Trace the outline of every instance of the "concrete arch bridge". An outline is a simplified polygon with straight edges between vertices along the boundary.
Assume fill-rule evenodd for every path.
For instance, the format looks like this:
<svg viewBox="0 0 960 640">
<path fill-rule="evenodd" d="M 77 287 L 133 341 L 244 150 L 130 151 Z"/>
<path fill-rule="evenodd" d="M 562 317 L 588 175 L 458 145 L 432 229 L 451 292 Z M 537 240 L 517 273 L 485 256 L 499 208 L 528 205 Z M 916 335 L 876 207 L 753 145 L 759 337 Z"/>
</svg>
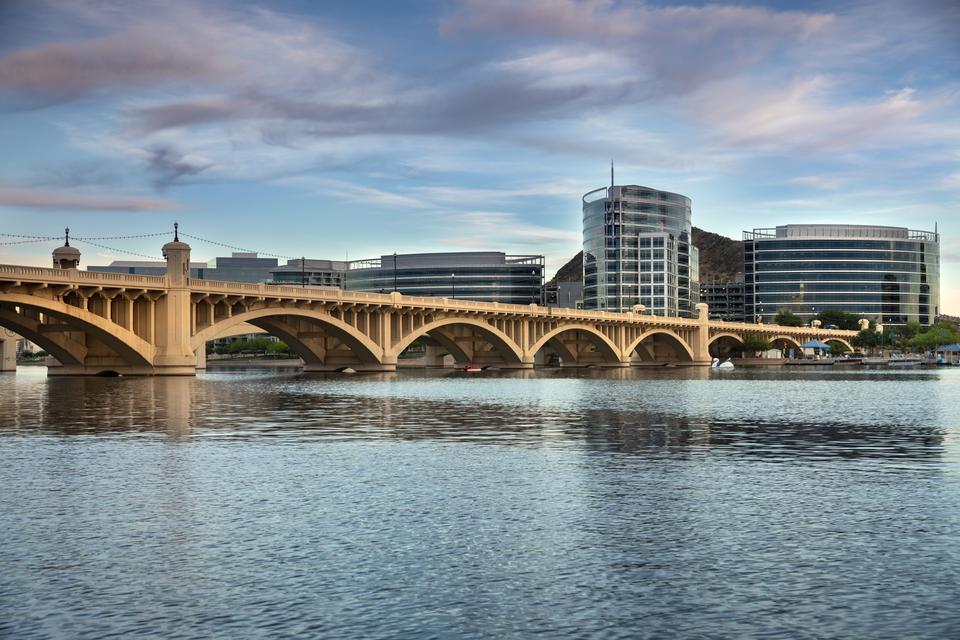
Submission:
<svg viewBox="0 0 960 640">
<path fill-rule="evenodd" d="M 306 371 L 393 371 L 400 354 L 417 339 L 427 343 L 427 357 L 436 361 L 447 353 L 458 363 L 505 368 L 533 368 L 535 364 L 558 360 L 564 366 L 597 366 L 624 367 L 639 363 L 704 365 L 752 333 L 794 348 L 811 338 L 848 344 L 856 332 L 709 321 L 706 305 L 698 305 L 698 317 L 692 319 L 490 303 L 445 298 L 419 297 L 189 279 L 189 245 L 174 241 L 163 246 L 168 265 L 167 276 L 145 276 L 82 271 L 75 268 L 43 268 L 0 264 L 0 327 L 6 328 L 3 350 L 10 350 L 10 331 L 37 343 L 59 363 L 49 373 L 80 375 L 111 373 L 139 375 L 193 375 L 208 341 L 255 327 L 283 340 L 303 358 Z"/>
</svg>

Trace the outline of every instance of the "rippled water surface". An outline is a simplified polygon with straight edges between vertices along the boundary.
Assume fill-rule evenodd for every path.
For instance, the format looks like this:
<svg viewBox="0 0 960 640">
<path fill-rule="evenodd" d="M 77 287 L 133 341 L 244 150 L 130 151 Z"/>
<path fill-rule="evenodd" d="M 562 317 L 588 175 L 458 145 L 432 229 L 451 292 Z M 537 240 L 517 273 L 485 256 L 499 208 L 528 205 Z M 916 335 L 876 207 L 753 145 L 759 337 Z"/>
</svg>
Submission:
<svg viewBox="0 0 960 640">
<path fill-rule="evenodd" d="M 960 369 L 873 370 L 831 368 L 812 370 L 703 370 L 426 373 L 333 377 L 268 370 L 210 373 L 193 378 L 47 378 L 40 367 L 0 376 L 0 638 L 241 638 L 320 637 L 343 638 L 582 638 L 960 638 Z"/>
</svg>

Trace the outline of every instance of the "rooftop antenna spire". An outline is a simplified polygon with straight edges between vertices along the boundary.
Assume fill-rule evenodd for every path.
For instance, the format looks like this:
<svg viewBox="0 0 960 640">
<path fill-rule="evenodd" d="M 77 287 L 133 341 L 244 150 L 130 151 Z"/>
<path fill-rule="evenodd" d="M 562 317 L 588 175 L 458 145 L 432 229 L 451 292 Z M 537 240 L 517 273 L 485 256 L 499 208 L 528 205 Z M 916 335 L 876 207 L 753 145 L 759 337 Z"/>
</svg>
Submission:
<svg viewBox="0 0 960 640">
<path fill-rule="evenodd" d="M 70 246 L 69 243 L 69 227 L 68 227 L 66 228 L 65 229 L 65 245 L 63 246 Z"/>
<path fill-rule="evenodd" d="M 615 183 L 614 180 L 614 164 L 613 159 L 611 159 L 611 163 L 610 170 L 611 181 L 610 186 L 613 187 Z"/>
<path fill-rule="evenodd" d="M 174 224 L 175 235 L 174 242 L 179 242 L 178 233 L 178 224 L 176 221 Z"/>
</svg>

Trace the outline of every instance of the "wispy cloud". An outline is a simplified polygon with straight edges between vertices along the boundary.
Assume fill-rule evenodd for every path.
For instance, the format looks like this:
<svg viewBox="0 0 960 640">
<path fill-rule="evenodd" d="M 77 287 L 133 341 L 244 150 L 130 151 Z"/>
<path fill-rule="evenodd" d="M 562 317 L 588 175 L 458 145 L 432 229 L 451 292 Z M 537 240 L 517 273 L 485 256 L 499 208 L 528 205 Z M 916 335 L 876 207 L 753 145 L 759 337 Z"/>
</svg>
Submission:
<svg viewBox="0 0 960 640">
<path fill-rule="evenodd" d="M 812 175 L 808 176 L 801 176 L 790 179 L 790 182 L 799 186 L 822 190 L 834 190 L 839 188 L 843 183 L 843 179 L 837 176 L 823 175 Z"/>
<path fill-rule="evenodd" d="M 186 156 L 167 146 L 158 146 L 151 149 L 147 162 L 150 172 L 154 175 L 153 184 L 158 190 L 162 190 L 170 186 L 182 178 L 196 175 L 210 168 L 212 163 L 202 158 Z"/>
<path fill-rule="evenodd" d="M 66 211 L 76 210 L 97 211 L 136 212 L 171 210 L 179 208 L 178 202 L 167 199 L 119 195 L 83 193 L 26 188 L 0 185 L 0 207 L 9 207 Z"/>
</svg>

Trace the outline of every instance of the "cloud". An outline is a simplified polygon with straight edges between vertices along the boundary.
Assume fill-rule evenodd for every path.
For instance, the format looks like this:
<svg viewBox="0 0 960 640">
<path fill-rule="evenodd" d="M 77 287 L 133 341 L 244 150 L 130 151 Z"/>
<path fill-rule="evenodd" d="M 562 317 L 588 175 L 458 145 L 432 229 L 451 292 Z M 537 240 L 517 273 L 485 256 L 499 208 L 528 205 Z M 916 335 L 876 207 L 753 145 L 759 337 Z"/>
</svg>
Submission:
<svg viewBox="0 0 960 640">
<path fill-rule="evenodd" d="M 708 125 L 715 145 L 754 151 L 782 153 L 788 152 L 815 153 L 902 145 L 920 140 L 956 136 L 950 129 L 923 126 L 921 118 L 935 112 L 939 106 L 936 100 L 920 100 L 915 89 L 905 86 L 872 99 L 839 101 L 835 91 L 837 80 L 822 75 L 798 79 L 782 87 L 767 87 L 742 79 L 712 84 L 694 97 L 688 107 L 694 117 Z"/>
<path fill-rule="evenodd" d="M 45 105 L 77 99 L 95 91 L 116 87 L 148 88 L 163 83 L 210 79 L 224 73 L 226 65 L 213 50 L 198 51 L 198 46 L 184 31 L 163 27 L 145 27 L 135 27 L 118 34 L 76 43 L 52 43 L 17 52 L 0 59 L 0 92 L 19 98 L 27 104 Z"/>
<path fill-rule="evenodd" d="M 476 248 L 489 248 L 493 237 L 498 246 L 525 246 L 541 248 L 545 245 L 569 247 L 578 245 L 583 239 L 580 230 L 561 229 L 531 224 L 522 220 L 517 214 L 497 211 L 465 211 L 444 216 L 444 221 L 447 226 L 457 230 L 457 234 L 442 238 L 441 242 L 458 246 Z"/>
<path fill-rule="evenodd" d="M 331 95 L 344 93 L 336 81 L 351 76 L 363 77 L 368 69 L 364 53 L 340 42 L 317 26 L 259 9 L 238 9 L 186 1 L 166 3 L 134 2 L 117 5 L 100 1 L 85 7 L 75 3 L 38 3 L 52 12 L 52 21 L 93 23 L 76 31 L 88 35 L 91 29 L 108 32 L 104 35 L 47 43 L 19 50 L 0 58 L 0 94 L 27 106 L 41 106 L 83 98 L 91 94 L 125 94 L 131 91 L 153 92 L 172 88 L 190 91 L 215 88 L 231 93 L 250 86 L 272 89 L 329 85 Z"/>
<path fill-rule="evenodd" d="M 0 185 L 0 206 L 37 209 L 104 211 L 122 211 L 137 212 L 179 209 L 178 203 L 167 199 L 101 194 L 93 194 L 26 188 Z"/>
<path fill-rule="evenodd" d="M 684 94 L 710 81 L 729 76 L 760 62 L 773 52 L 810 37 L 826 29 L 834 19 L 833 15 L 792 11 L 774 11 L 766 8 L 716 4 L 697 6 L 626 6 L 607 0 L 531 0 L 519 3 L 508 0 L 467 0 L 441 22 L 441 33 L 451 36 L 477 31 L 502 31 L 516 36 L 573 43 L 608 52 L 615 51 L 633 62 L 633 76 L 653 84 L 651 93 Z M 542 52 L 525 58 L 530 69 L 539 60 L 538 67 L 545 71 L 558 66 L 555 57 Z"/>
<path fill-rule="evenodd" d="M 166 146 L 157 146 L 150 150 L 147 162 L 148 169 L 153 175 L 153 185 L 158 190 L 163 190 L 177 182 L 182 178 L 198 174 L 213 166 L 210 162 L 200 158 L 186 156 Z"/>
<path fill-rule="evenodd" d="M 809 176 L 801 176 L 790 179 L 791 184 L 796 184 L 805 187 L 824 190 L 832 190 L 837 189 L 843 184 L 843 180 L 836 176 L 813 175 Z"/>
</svg>

